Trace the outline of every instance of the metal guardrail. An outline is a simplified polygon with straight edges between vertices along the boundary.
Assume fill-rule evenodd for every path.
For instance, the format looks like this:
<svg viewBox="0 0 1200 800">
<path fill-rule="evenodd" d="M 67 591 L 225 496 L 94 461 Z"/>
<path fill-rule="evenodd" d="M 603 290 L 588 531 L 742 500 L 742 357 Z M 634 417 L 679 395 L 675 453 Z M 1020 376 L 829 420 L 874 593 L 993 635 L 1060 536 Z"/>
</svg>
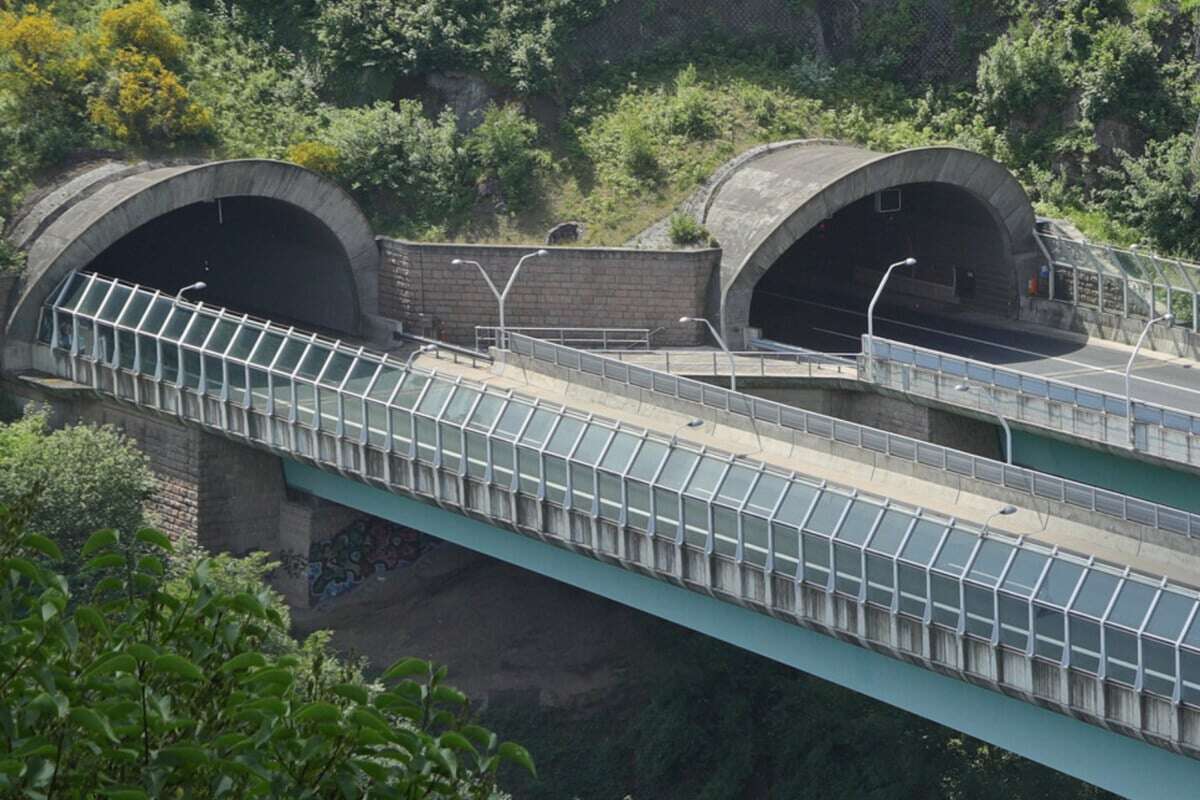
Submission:
<svg viewBox="0 0 1200 800">
<path fill-rule="evenodd" d="M 477 367 L 481 363 L 489 365 L 494 363 L 494 359 L 487 352 L 474 350 L 469 348 L 422 336 L 405 332 L 395 334 L 401 339 L 414 342 L 419 345 L 428 345 L 436 348 L 437 357 L 447 356 L 455 363 L 465 362 Z"/>
<path fill-rule="evenodd" d="M 995 412 L 1009 419 L 1124 448 L 1133 443 L 1137 450 L 1172 461 L 1200 466 L 1200 416 L 1178 409 L 1133 400 L 1134 435 L 1131 439 L 1125 398 L 1052 379 L 886 339 L 874 337 L 875 383 L 993 414 L 992 407 L 982 401 L 990 397 Z M 979 385 L 986 393 L 982 399 L 977 392 L 955 391 L 956 384 Z M 864 350 L 868 347 L 867 336 L 863 337 Z"/>
<path fill-rule="evenodd" d="M 1108 719 L 1155 743 L 1200 753 L 1199 721 L 1200 692 L 1200 594 L 1190 587 L 843 487 L 519 394 L 403 364 L 381 353 L 116 281 L 76 273 L 51 297 L 43 311 L 35 360 L 99 394 L 196 423 L 245 443 L 393 492 L 404 494 L 658 578 L 877 648 L 1105 723 Z M 919 443 L 515 334 L 509 341 L 532 355 L 648 388 L 752 413 L 813 432 L 826 425 L 833 439 L 874 437 L 885 448 L 917 447 L 911 455 L 924 463 Z M 1114 701 L 1088 704 L 1092 693 L 1061 690 L 1085 675 L 1101 697 L 1116 692 Z M 1050 671 L 1049 680 L 1035 680 L 1036 667 Z"/>
<path fill-rule="evenodd" d="M 706 383 L 623 362 L 597 354 L 583 352 L 515 333 L 509 338 L 512 352 L 559 366 L 614 380 L 643 390 L 696 403 L 753 420 L 770 423 L 825 439 L 1014 490 L 1034 497 L 1050 499 L 1134 523 L 1193 538 L 1200 538 L 1200 515 L 1020 467 L 832 417 L 724 389 Z"/>
<path fill-rule="evenodd" d="M 644 328 L 587 328 L 565 327 L 505 327 L 506 334 L 518 333 L 584 350 L 632 350 L 636 349 L 650 350 L 652 330 Z M 483 351 L 492 346 L 496 346 L 500 329 L 495 326 L 475 326 L 475 349 Z"/>
<path fill-rule="evenodd" d="M 1046 286 L 1039 285 L 1039 294 L 1056 301 L 1095 309 L 1100 312 L 1141 319 L 1149 319 L 1169 311 L 1175 315 L 1173 325 L 1200 332 L 1200 265 L 1143 251 L 1068 239 L 1047 233 L 1035 233 L 1053 263 Z"/>
<path fill-rule="evenodd" d="M 606 350 L 605 354 L 618 360 L 677 374 L 703 374 L 717 376 L 730 374 L 730 354 L 734 359 L 738 377 L 824 377 L 839 376 L 858 379 L 857 362 L 851 358 L 833 357 L 818 353 L 765 352 L 760 350 L 727 352 L 719 350 L 681 349 L 677 350 Z"/>
</svg>

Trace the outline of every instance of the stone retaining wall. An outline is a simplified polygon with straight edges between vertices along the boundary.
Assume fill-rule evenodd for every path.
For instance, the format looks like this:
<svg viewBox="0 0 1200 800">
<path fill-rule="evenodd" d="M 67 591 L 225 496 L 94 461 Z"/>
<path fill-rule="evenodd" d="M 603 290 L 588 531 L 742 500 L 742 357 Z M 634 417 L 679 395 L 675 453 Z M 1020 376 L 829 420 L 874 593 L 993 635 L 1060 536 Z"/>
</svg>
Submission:
<svg viewBox="0 0 1200 800">
<path fill-rule="evenodd" d="M 709 282 L 719 264 L 720 250 L 658 251 L 615 248 L 549 248 L 549 256 L 528 259 L 506 302 L 506 323 L 510 326 L 664 328 L 653 337 L 656 345 L 697 345 L 706 340 L 701 324 L 679 325 L 680 316 L 703 316 L 710 312 L 705 306 Z M 379 241 L 382 256 L 379 283 L 379 313 L 403 323 L 407 331 L 462 344 L 474 344 L 474 326 L 498 324 L 497 301 L 473 265 L 451 265 L 456 257 L 480 262 L 501 290 L 516 260 L 537 247 L 410 243 L 381 237 Z"/>
</svg>

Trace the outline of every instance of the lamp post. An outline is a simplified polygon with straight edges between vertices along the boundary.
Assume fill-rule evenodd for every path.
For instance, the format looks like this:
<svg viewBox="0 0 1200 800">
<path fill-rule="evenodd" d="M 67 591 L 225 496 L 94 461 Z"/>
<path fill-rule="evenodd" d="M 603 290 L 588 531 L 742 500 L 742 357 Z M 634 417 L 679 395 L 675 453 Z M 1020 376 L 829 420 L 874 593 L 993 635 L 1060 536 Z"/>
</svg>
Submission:
<svg viewBox="0 0 1200 800">
<path fill-rule="evenodd" d="M 867 312 L 867 340 L 868 351 L 867 355 L 868 375 L 868 380 L 874 383 L 874 335 L 873 316 L 875 307 L 893 271 L 900 266 L 916 266 L 917 260 L 911 257 L 894 263 L 888 267 L 875 292 L 869 304 Z"/>
<path fill-rule="evenodd" d="M 1006 516 L 1014 514 L 1019 510 L 1015 506 L 1007 504 L 994 511 L 987 519 L 981 531 L 981 538 L 986 538 L 990 524 L 998 516 Z"/>
<path fill-rule="evenodd" d="M 201 280 L 183 287 L 178 291 L 175 297 L 175 302 L 180 302 L 183 298 L 184 294 L 189 291 L 202 291 L 207 288 L 207 284 Z"/>
<path fill-rule="evenodd" d="M 531 257 L 548 255 L 548 251 L 543 248 L 520 257 L 503 290 L 499 291 L 487 272 L 479 262 L 472 260 L 456 258 L 451 261 L 452 265 L 472 264 L 477 268 L 498 302 L 499 321 L 497 337 L 497 347 L 503 349 L 505 345 L 505 305 L 507 297 L 525 261 Z"/>
<path fill-rule="evenodd" d="M 405 370 L 407 372 L 412 370 L 413 363 L 417 357 L 426 353 L 432 352 L 438 349 L 436 345 L 432 344 L 426 344 L 413 351 L 409 356 L 406 362 Z"/>
<path fill-rule="evenodd" d="M 1006 439 L 1005 449 L 1006 463 L 1009 467 L 1013 465 L 1012 456 L 1013 446 L 1012 441 L 1012 432 L 1009 424 L 1005 417 L 1000 413 L 996 404 L 995 399 L 990 390 L 987 395 L 993 414 L 999 421 L 1004 431 Z M 954 387 L 956 391 L 967 393 L 971 391 L 973 387 L 969 384 L 964 382 L 959 384 Z"/>
<path fill-rule="evenodd" d="M 673 447 L 677 444 L 679 432 L 685 428 L 695 429 L 703 426 L 704 422 L 702 419 L 696 418 L 680 424 L 673 432 L 671 439 L 671 446 Z"/>
<path fill-rule="evenodd" d="M 679 323 L 697 322 L 701 322 L 705 324 L 720 347 L 727 355 L 729 359 L 731 372 L 730 388 L 732 392 L 737 392 L 736 371 L 735 358 L 723 339 L 712 324 L 705 318 L 701 318 L 684 316 L 679 319 Z"/>
<path fill-rule="evenodd" d="M 1130 449 L 1136 449 L 1136 433 L 1134 421 L 1134 408 L 1131 390 L 1131 375 L 1134 363 L 1140 349 L 1152 326 L 1159 322 L 1165 322 L 1169 324 L 1174 321 L 1174 314 L 1168 313 L 1148 320 L 1136 343 L 1135 347 L 1128 360 L 1124 374 L 1124 381 L 1126 397 L 1126 411 Z"/>
</svg>

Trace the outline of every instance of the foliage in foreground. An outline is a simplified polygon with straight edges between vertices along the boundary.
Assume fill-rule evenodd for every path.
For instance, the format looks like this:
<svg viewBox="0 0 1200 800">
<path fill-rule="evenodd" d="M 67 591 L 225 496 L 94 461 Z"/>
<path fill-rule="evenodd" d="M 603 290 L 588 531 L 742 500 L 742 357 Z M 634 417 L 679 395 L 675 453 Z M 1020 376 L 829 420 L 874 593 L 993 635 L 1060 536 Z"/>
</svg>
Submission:
<svg viewBox="0 0 1200 800">
<path fill-rule="evenodd" d="M 51 566 L 63 556 L 52 540 L 26 530 L 29 503 L 0 511 L 0 794 L 42 798 L 102 796 L 122 800 L 156 797 L 449 798 L 484 800 L 498 796 L 497 771 L 503 762 L 515 762 L 534 772 L 527 751 L 472 723 L 466 696 L 444 683 L 446 670 L 417 659 L 402 659 L 384 672 L 378 685 L 368 685 L 319 648 L 273 647 L 287 636 L 283 620 L 266 587 L 234 589 L 214 574 L 214 561 L 200 559 L 180 578 L 167 577 L 173 544 L 159 532 L 143 528 L 127 543 L 111 528 L 91 535 L 80 551 L 96 581 L 88 597 L 72 597 L 66 578 Z"/>
</svg>

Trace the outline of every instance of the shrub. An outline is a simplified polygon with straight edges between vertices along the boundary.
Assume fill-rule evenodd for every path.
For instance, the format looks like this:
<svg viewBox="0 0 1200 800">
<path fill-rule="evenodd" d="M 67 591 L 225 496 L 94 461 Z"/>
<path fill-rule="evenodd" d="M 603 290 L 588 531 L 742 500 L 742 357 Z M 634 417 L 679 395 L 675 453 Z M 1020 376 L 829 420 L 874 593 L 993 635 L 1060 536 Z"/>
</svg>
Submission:
<svg viewBox="0 0 1200 800">
<path fill-rule="evenodd" d="M 1143 28 L 1115 22 L 1102 27 L 1093 41 L 1091 53 L 1080 73 L 1082 89 L 1081 109 L 1086 119 L 1095 122 L 1106 117 L 1120 118 L 1140 126 L 1146 133 L 1163 132 L 1180 122 L 1163 83 L 1158 50 L 1148 33 Z"/>
<path fill-rule="evenodd" d="M 1108 212 L 1125 223 L 1139 229 L 1158 247 L 1169 252 L 1192 258 L 1200 257 L 1200 190 L 1192 157 L 1193 137 L 1185 132 L 1167 140 L 1150 142 L 1141 156 L 1122 155 L 1120 170 L 1105 170 L 1114 186 L 1101 192 Z"/>
<path fill-rule="evenodd" d="M 497 796 L 497 772 L 504 761 L 535 771 L 527 751 L 474 724 L 465 695 L 443 682 L 447 670 L 417 659 L 401 659 L 384 672 L 378 684 L 368 685 L 329 653 L 319 638 L 302 647 L 292 641 L 268 591 L 233 580 L 219 580 L 224 565 L 202 560 L 174 581 L 165 578 L 173 547 L 161 532 L 139 529 L 128 547 L 112 529 L 92 534 L 81 547 L 96 586 L 89 596 L 73 597 L 63 576 L 48 564 L 62 558 L 54 540 L 25 530 L 21 509 L 0 508 L 0 559 L 9 568 L 0 590 L 0 703 L 5 712 L 5 759 L 0 770 L 0 794 L 30 797 L 107 797 L 142 800 L 152 797 L 430 797 L 487 800 Z"/>
<path fill-rule="evenodd" d="M 88 532 L 111 526 L 134 531 L 144 523 L 144 505 L 153 490 L 154 483 L 145 458 L 131 439 L 109 426 L 76 425 L 50 432 L 45 411 L 32 410 L 17 422 L 0 425 L 0 503 L 11 504 L 39 489 L 29 517 L 30 529 L 60 541 L 74 559 Z"/>
<path fill-rule="evenodd" d="M 656 181 L 659 174 L 659 164 L 653 134 L 642 120 L 634 116 L 626 116 L 619 124 L 619 147 L 621 163 L 630 175 L 644 181 Z"/>
<path fill-rule="evenodd" d="M 165 67 L 159 56 L 121 49 L 115 55 L 112 68 L 97 95 L 87 101 L 90 120 L 118 141 L 135 145 L 167 144 L 180 140 L 201 138 L 211 131 L 212 119 L 209 111 L 193 101 L 177 75 Z"/>
<path fill-rule="evenodd" d="M 664 110 L 667 128 L 671 133 L 684 136 L 696 140 L 704 140 L 712 137 L 716 130 L 716 123 L 710 95 L 699 82 L 695 66 L 690 64 L 676 76 L 674 95 L 667 100 Z"/>
<path fill-rule="evenodd" d="M 682 213 L 674 213 L 669 219 L 669 235 L 672 243 L 682 246 L 705 244 L 711 243 L 712 237 L 708 231 L 690 215 Z"/>
<path fill-rule="evenodd" d="M 186 45 L 185 39 L 176 32 L 169 21 L 163 16 L 162 9 L 157 0 L 134 0 L 126 4 L 103 12 L 99 20 L 99 43 L 103 49 L 111 51 L 131 50 L 155 57 L 162 63 L 172 68 L 177 68 L 181 65 Z"/>
<path fill-rule="evenodd" d="M 339 165 L 339 154 L 336 147 L 322 142 L 314 141 L 304 141 L 292 146 L 287 152 L 286 159 L 307 169 L 329 176 L 334 176 L 338 173 Z"/>
<path fill-rule="evenodd" d="M 510 207 L 517 211 L 532 204 L 538 176 L 552 164 L 549 153 L 535 146 L 539 128 L 535 122 L 527 118 L 515 104 L 500 106 L 491 103 L 485 111 L 482 123 L 467 137 L 466 144 L 480 179 L 494 178 L 498 180 Z"/>
<path fill-rule="evenodd" d="M 988 123 L 1005 127 L 1015 120 L 1028 120 L 1050 111 L 1059 112 L 1069 92 L 1066 50 L 1059 28 L 1052 25 L 1036 25 L 1027 22 L 1004 34 L 980 59 L 977 74 L 977 102 Z"/>
</svg>

